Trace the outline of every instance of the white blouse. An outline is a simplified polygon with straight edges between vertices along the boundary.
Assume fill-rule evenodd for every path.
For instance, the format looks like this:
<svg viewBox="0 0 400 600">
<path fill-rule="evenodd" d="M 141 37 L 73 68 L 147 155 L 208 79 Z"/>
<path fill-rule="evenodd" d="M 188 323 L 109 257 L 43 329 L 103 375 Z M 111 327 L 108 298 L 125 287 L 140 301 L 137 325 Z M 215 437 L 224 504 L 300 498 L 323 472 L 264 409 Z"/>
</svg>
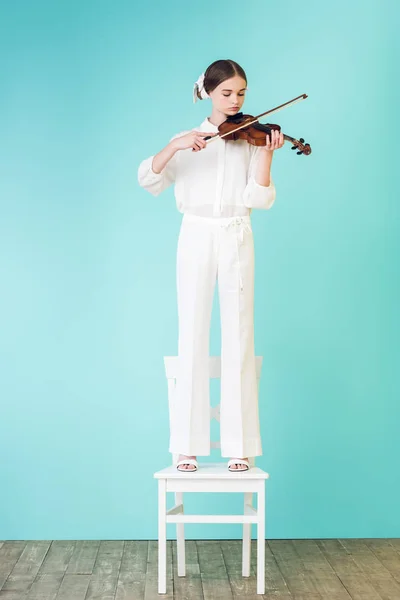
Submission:
<svg viewBox="0 0 400 600">
<path fill-rule="evenodd" d="M 207 147 L 195 153 L 191 148 L 184 150 L 178 150 L 159 174 L 152 170 L 153 155 L 142 161 L 138 170 L 138 180 L 140 185 L 156 197 L 174 182 L 177 209 L 181 212 L 208 217 L 225 217 L 249 215 L 252 208 L 269 209 L 275 201 L 276 190 L 271 176 L 269 187 L 258 184 L 255 179 L 257 164 L 262 150 L 244 140 L 229 141 L 220 138 L 207 142 Z M 214 125 L 206 118 L 196 130 L 207 132 L 218 132 L 218 127 Z M 184 132 L 175 135 L 172 139 L 189 132 Z"/>
</svg>

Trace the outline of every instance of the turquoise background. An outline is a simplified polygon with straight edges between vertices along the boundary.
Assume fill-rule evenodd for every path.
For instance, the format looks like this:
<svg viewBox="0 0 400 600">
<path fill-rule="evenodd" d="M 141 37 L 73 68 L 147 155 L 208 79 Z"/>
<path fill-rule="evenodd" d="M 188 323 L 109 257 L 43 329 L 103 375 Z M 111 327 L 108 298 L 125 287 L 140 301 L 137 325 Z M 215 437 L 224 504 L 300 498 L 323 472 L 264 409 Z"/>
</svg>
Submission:
<svg viewBox="0 0 400 600">
<path fill-rule="evenodd" d="M 153 473 L 168 464 L 168 405 L 162 356 L 177 353 L 175 254 L 181 215 L 177 212 L 172 188 L 156 199 L 137 185 L 139 161 L 160 150 L 177 131 L 197 126 L 210 112 L 209 101 L 192 104 L 192 85 L 200 73 L 216 58 L 233 58 L 247 70 L 249 90 L 244 109 L 251 114 L 258 114 L 306 92 L 308 99 L 272 116 L 286 134 L 307 139 L 313 150 L 311 157 L 297 156 L 288 143 L 274 154 L 272 170 L 278 194 L 272 210 L 252 213 L 256 250 L 256 353 L 265 356 L 259 399 L 264 453 L 257 463 L 272 475 L 267 484 L 267 538 L 399 537 L 399 340 L 400 326 L 398 303 L 400 221 L 395 130 L 399 97 L 395 84 L 398 53 L 394 27 L 399 14 L 394 2 L 248 1 L 142 3 L 96 0 L 54 2 L 40 0 L 0 4 L 0 277 L 0 409 L 0 539 L 155 539 L 157 535 L 157 491 Z M 188 498 L 188 511 L 240 511 L 241 497 L 198 495 Z M 188 538 L 234 538 L 242 535 L 239 525 L 193 525 L 186 528 Z M 219 354 L 220 337 L 217 294 L 212 320 L 211 354 Z"/>
</svg>

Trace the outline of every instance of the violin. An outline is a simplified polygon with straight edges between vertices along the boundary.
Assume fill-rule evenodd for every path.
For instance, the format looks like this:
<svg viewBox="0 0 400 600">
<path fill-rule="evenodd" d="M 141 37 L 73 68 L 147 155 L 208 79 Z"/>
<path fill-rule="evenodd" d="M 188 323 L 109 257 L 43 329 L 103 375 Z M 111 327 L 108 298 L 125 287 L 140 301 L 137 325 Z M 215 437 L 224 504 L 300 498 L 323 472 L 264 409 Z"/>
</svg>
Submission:
<svg viewBox="0 0 400 600">
<path fill-rule="evenodd" d="M 222 138 L 228 141 L 242 139 L 255 146 L 266 146 L 266 136 L 271 134 L 272 130 L 282 131 L 279 125 L 270 123 L 262 124 L 258 122 L 259 118 L 276 111 L 288 105 L 309 97 L 305 94 L 300 96 L 275 108 L 256 116 L 241 113 L 227 117 L 226 121 L 220 124 L 218 128 L 219 133 L 215 136 L 208 136 L 203 139 L 206 141 L 212 141 L 219 138 Z M 296 154 L 300 155 L 303 154 L 307 155 L 311 154 L 311 147 L 309 143 L 305 143 L 304 138 L 297 139 L 284 133 L 284 140 L 289 141 L 293 144 L 291 150 L 298 150 Z"/>
</svg>

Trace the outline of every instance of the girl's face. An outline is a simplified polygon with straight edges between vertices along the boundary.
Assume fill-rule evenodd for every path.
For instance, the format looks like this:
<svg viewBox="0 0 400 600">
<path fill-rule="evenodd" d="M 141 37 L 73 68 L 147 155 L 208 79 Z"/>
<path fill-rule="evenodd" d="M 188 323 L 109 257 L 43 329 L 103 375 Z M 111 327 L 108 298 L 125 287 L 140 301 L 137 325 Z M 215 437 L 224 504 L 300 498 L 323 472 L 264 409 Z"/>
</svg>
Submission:
<svg viewBox="0 0 400 600">
<path fill-rule="evenodd" d="M 237 75 L 224 81 L 209 94 L 212 100 L 214 108 L 227 116 L 234 115 L 239 112 L 245 99 L 246 81 Z"/>
</svg>

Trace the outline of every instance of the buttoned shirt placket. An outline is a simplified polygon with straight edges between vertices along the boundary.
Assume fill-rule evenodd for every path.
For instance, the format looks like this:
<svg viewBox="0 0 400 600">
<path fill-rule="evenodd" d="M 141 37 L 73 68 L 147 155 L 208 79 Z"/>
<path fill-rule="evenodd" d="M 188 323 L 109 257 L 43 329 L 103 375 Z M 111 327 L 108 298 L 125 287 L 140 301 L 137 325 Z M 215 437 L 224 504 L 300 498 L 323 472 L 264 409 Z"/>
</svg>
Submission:
<svg viewBox="0 0 400 600">
<path fill-rule="evenodd" d="M 225 169 L 225 164 L 226 142 L 222 139 L 220 139 L 215 142 L 218 146 L 217 151 L 217 170 L 216 193 L 214 203 L 213 212 L 214 216 L 219 216 L 222 214 L 223 194 L 224 173 Z"/>
</svg>

